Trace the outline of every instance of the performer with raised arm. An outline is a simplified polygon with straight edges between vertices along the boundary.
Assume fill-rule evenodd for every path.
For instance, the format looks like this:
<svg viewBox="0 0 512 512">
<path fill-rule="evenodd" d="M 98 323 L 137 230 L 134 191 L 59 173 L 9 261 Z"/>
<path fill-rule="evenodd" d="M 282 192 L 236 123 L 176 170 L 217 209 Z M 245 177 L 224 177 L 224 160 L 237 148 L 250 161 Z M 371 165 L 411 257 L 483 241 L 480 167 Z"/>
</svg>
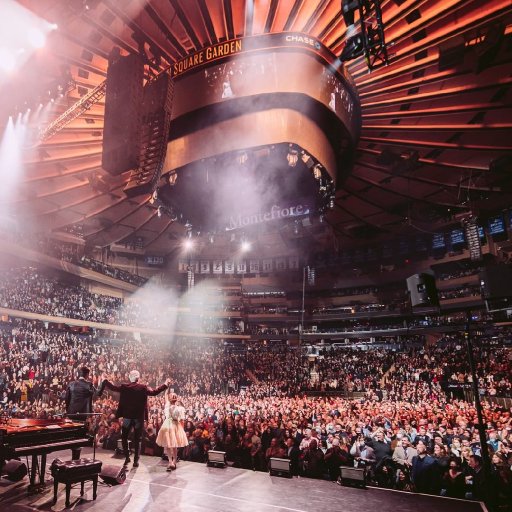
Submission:
<svg viewBox="0 0 512 512">
<path fill-rule="evenodd" d="M 109 389 L 113 391 L 120 392 L 119 404 L 116 414 L 117 418 L 123 417 L 122 432 L 122 445 L 125 458 L 125 466 L 130 462 L 130 455 L 128 447 L 128 437 L 132 427 L 134 431 L 134 460 L 133 467 L 139 467 L 140 443 L 144 421 L 148 419 L 148 414 L 147 397 L 157 395 L 166 389 L 170 383 L 170 379 L 166 380 L 165 384 L 153 389 L 144 384 L 139 383 L 140 373 L 136 370 L 132 370 L 129 374 L 129 383 L 119 385 L 115 385 L 106 379 L 103 380 L 98 394 L 101 396 L 105 388 Z"/>
<path fill-rule="evenodd" d="M 185 418 L 185 410 L 183 406 L 177 404 L 177 395 L 172 392 L 167 392 L 165 398 L 165 419 L 158 433 L 156 443 L 163 448 L 168 457 L 169 463 L 166 471 L 176 470 L 177 456 L 177 449 L 186 446 L 188 442 L 183 426 Z"/>
</svg>

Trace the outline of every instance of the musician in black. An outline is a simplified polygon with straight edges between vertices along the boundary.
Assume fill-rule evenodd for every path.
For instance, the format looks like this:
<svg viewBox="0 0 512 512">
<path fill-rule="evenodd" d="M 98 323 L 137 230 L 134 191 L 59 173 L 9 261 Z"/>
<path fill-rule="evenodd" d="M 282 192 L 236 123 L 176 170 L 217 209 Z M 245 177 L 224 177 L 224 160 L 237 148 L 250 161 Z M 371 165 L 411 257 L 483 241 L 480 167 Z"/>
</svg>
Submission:
<svg viewBox="0 0 512 512">
<path fill-rule="evenodd" d="M 79 376 L 77 380 L 70 382 L 66 390 L 65 399 L 67 416 L 72 419 L 85 421 L 88 415 L 92 413 L 92 400 L 96 393 L 96 390 L 92 383 L 88 380 L 90 371 L 86 366 L 80 368 L 78 374 Z"/>
<path fill-rule="evenodd" d="M 92 400 L 96 393 L 96 390 L 92 383 L 88 380 L 90 372 L 89 368 L 84 366 L 79 369 L 78 375 L 78 379 L 70 382 L 67 388 L 65 396 L 66 411 L 69 419 L 83 421 L 87 420 L 92 412 Z M 80 448 L 72 449 L 72 460 L 80 459 Z"/>
</svg>

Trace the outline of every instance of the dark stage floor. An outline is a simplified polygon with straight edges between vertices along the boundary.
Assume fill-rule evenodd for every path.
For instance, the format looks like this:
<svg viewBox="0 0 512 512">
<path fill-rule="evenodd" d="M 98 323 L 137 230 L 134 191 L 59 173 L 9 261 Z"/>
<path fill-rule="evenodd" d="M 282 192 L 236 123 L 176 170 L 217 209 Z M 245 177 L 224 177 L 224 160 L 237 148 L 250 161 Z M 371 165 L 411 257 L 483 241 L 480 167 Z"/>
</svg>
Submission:
<svg viewBox="0 0 512 512">
<path fill-rule="evenodd" d="M 87 483 L 83 500 L 79 496 L 79 486 L 71 491 L 71 509 L 104 512 L 178 511 L 219 512 L 308 512 L 312 511 L 375 512 L 480 512 L 484 510 L 478 503 L 397 492 L 373 488 L 365 490 L 342 487 L 331 482 L 300 478 L 287 479 L 240 469 L 228 468 L 222 469 L 208 468 L 203 464 L 181 462 L 177 471 L 168 474 L 165 470 L 165 463 L 154 457 L 142 457 L 140 467 L 129 471 L 129 476 L 124 484 L 113 487 L 99 485 L 97 501 L 92 501 L 92 483 Z M 63 510 L 65 506 L 64 485 L 60 485 L 59 500 L 52 506 L 53 486 L 48 486 L 42 493 L 31 496 L 27 495 L 27 478 L 15 484 L 4 479 L 0 480 L 0 511 L 10 512 Z M 112 457 L 112 452 L 97 451 L 97 457 L 107 464 L 121 465 L 121 459 Z M 70 458 L 69 452 L 53 454 L 49 457 L 50 463 L 55 456 Z M 83 456 L 90 456 L 89 450 L 84 450 Z"/>
</svg>

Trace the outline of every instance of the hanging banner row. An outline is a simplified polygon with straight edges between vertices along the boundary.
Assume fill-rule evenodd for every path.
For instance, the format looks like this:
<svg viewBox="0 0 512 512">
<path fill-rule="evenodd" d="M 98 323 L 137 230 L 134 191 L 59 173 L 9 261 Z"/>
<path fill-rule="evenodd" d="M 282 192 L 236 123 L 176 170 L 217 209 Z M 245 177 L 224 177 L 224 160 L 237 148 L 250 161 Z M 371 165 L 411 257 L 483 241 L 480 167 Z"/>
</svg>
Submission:
<svg viewBox="0 0 512 512">
<path fill-rule="evenodd" d="M 285 256 L 282 257 L 258 259 L 238 260 L 240 261 L 230 260 L 179 260 L 178 264 L 180 273 L 186 273 L 190 270 L 196 274 L 234 274 L 263 273 L 299 270 L 299 256 Z"/>
</svg>

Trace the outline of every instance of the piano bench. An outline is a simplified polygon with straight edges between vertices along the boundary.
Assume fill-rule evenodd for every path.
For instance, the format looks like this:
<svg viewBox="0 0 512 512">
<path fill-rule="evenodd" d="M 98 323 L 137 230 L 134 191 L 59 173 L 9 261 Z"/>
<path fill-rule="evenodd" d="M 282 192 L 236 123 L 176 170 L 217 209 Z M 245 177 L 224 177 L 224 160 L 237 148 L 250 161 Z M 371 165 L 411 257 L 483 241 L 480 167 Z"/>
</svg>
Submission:
<svg viewBox="0 0 512 512">
<path fill-rule="evenodd" d="M 102 462 L 97 460 L 83 458 L 78 460 L 65 461 L 55 460 L 51 467 L 51 471 L 54 479 L 54 489 L 53 504 L 57 502 L 58 484 L 62 483 L 66 485 L 66 507 L 70 507 L 70 493 L 72 484 L 81 483 L 81 491 L 80 495 L 83 496 L 84 492 L 84 483 L 91 480 L 93 484 L 93 500 L 96 500 L 97 494 L 98 477 L 101 470 Z"/>
</svg>

